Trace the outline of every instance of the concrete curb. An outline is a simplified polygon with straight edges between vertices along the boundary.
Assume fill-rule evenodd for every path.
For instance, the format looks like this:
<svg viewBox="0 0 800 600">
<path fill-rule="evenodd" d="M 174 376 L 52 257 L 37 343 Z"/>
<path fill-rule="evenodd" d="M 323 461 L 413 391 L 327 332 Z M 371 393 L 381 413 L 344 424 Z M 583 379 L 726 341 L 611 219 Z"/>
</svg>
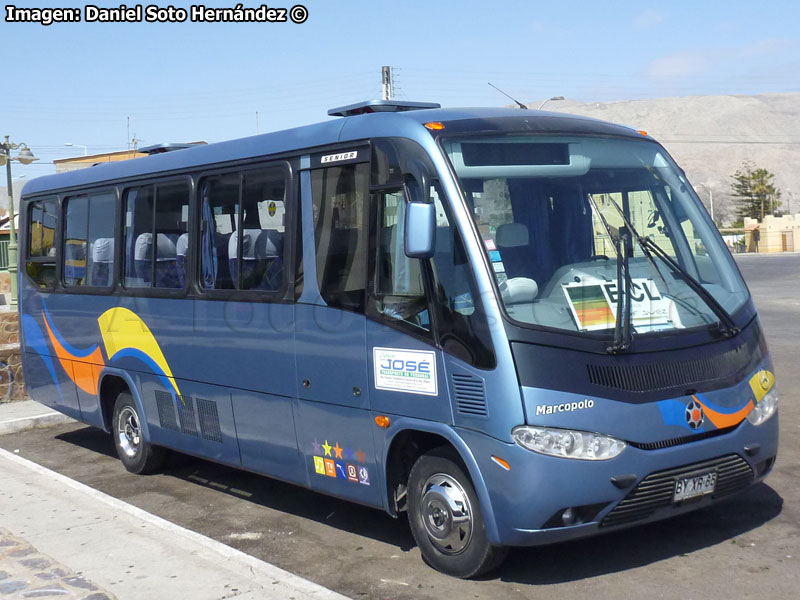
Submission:
<svg viewBox="0 0 800 600">
<path fill-rule="evenodd" d="M 348 600 L 345 596 L 224 544 L 154 515 L 8 451 L 0 448 L 0 463 L 10 472 L 6 474 L 21 491 L 0 492 L 0 496 L 7 504 L 16 497 L 24 496 L 28 514 L 27 522 L 19 510 L 15 511 L 15 527 L 25 527 L 25 539 L 41 550 L 79 572 L 87 571 L 95 584 L 116 583 L 111 590 L 120 598 L 148 597 L 148 582 L 132 573 L 130 565 L 139 560 L 139 573 L 145 564 L 154 569 L 167 569 L 156 581 L 149 583 L 149 591 L 157 590 L 160 597 L 233 598 L 240 600 L 293 599 L 298 600 Z M 117 540 L 126 540 L 124 560 L 107 561 L 109 557 L 121 554 Z M 223 595 L 219 589 L 226 580 L 230 583 Z M 193 585 L 196 589 L 188 596 L 182 596 L 189 590 Z M 135 548 L 139 548 L 139 559 L 135 557 Z M 81 511 L 87 513 L 81 521 Z M 52 524 L 45 521 L 55 519 Z"/>
<path fill-rule="evenodd" d="M 71 417 L 57 412 L 47 412 L 39 414 L 11 419 L 10 420 L 0 421 L 0 435 L 10 434 L 37 428 L 43 428 L 63 423 L 76 422 Z"/>
</svg>

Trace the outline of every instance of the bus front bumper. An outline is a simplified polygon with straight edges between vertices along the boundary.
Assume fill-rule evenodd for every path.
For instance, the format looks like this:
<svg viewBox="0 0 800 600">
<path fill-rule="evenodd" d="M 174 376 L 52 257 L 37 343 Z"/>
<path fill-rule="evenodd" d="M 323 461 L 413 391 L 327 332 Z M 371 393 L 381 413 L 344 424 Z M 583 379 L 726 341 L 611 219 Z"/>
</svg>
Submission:
<svg viewBox="0 0 800 600">
<path fill-rule="evenodd" d="M 491 542 L 498 545 L 531 546 L 585 537 L 671 517 L 702 508 L 729 497 L 763 480 L 773 467 L 778 449 L 778 414 L 757 427 L 745 421 L 732 432 L 716 437 L 658 450 L 643 450 L 629 446 L 616 458 L 604 461 L 586 461 L 540 455 L 515 444 L 506 443 L 473 431 L 459 430 L 459 434 L 470 448 L 477 462 L 491 502 L 491 511 L 485 511 L 485 517 L 494 519 L 497 535 Z M 673 496 L 676 480 L 714 471 L 717 475 L 714 492 L 675 503 Z M 507 462 L 508 470 L 493 460 L 492 455 Z"/>
</svg>

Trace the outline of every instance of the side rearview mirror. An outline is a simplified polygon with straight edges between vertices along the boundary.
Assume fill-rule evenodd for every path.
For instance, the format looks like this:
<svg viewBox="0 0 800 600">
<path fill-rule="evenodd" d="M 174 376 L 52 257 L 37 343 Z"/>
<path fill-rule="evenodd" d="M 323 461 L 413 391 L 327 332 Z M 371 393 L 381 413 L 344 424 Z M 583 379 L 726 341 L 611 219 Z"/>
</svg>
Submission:
<svg viewBox="0 0 800 600">
<path fill-rule="evenodd" d="M 405 253 L 408 257 L 424 259 L 433 257 L 435 250 L 436 222 L 435 207 L 434 203 L 412 202 L 407 203 L 405 222 Z"/>
</svg>

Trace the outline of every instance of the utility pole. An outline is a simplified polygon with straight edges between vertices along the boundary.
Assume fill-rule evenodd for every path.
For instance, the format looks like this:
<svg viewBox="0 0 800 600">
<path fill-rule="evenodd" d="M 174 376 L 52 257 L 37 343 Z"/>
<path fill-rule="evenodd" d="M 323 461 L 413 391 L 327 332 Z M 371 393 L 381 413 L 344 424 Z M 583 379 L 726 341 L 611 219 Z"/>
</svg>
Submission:
<svg viewBox="0 0 800 600">
<path fill-rule="evenodd" d="M 714 211 L 713 196 L 713 192 L 709 187 L 710 207 L 710 215 L 712 219 L 712 222 L 714 222 Z"/>
<path fill-rule="evenodd" d="M 392 100 L 392 66 L 382 66 L 382 100 Z"/>
</svg>

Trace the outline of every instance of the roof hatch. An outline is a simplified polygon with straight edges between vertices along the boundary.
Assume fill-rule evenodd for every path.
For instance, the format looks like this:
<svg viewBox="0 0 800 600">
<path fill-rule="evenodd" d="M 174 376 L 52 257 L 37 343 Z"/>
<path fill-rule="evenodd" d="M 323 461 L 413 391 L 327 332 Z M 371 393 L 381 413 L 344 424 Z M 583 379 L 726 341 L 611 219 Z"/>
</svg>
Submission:
<svg viewBox="0 0 800 600">
<path fill-rule="evenodd" d="M 205 145 L 208 143 L 200 140 L 199 142 L 179 143 L 162 143 L 140 148 L 137 149 L 137 152 L 151 155 L 169 152 L 194 147 L 200 145 Z"/>
<path fill-rule="evenodd" d="M 442 108 L 439 103 L 418 102 L 391 100 L 368 100 L 349 105 L 328 110 L 328 116 L 350 116 L 378 112 L 402 112 L 414 110 Z"/>
</svg>

